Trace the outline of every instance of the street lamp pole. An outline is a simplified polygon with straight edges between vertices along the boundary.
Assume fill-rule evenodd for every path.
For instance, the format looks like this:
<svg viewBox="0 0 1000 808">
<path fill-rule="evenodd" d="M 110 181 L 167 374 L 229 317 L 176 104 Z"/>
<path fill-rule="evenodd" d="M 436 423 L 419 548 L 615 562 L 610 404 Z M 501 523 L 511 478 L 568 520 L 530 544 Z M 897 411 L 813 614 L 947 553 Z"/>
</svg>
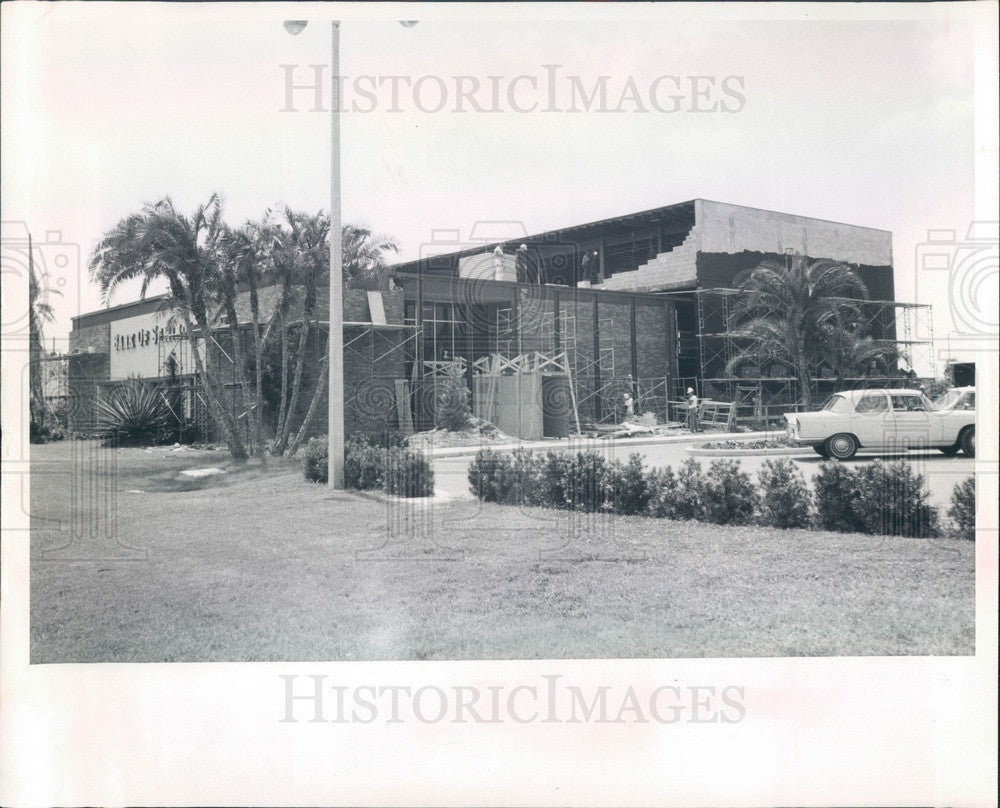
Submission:
<svg viewBox="0 0 1000 808">
<path fill-rule="evenodd" d="M 339 21 L 333 21 L 331 33 L 331 118 L 329 264 L 328 365 L 328 486 L 332 489 L 344 488 L 344 453 L 345 447 L 344 424 L 343 335 L 343 294 L 340 149 L 340 90 L 339 67 Z M 286 31 L 295 37 L 308 25 L 306 20 L 286 20 L 283 25 Z"/>
<path fill-rule="evenodd" d="M 331 33 L 331 116 L 329 278 L 329 335 L 328 424 L 328 486 L 332 489 L 344 489 L 344 463 L 345 447 L 344 414 L 343 319 L 343 266 L 340 146 L 340 98 L 339 55 L 340 48 L 339 21 L 333 21 Z M 303 20 L 288 20 L 283 23 L 286 31 L 294 36 L 300 33 L 308 23 Z M 415 26 L 417 21 L 400 21 L 403 26 L 409 28 Z"/>
<path fill-rule="evenodd" d="M 340 139 L 339 21 L 333 21 L 331 35 L 331 148 L 330 211 L 329 322 L 328 441 L 328 486 L 333 489 L 344 488 L 344 455 L 345 449 L 344 424 L 343 321 L 342 216 L 341 201 Z"/>
</svg>

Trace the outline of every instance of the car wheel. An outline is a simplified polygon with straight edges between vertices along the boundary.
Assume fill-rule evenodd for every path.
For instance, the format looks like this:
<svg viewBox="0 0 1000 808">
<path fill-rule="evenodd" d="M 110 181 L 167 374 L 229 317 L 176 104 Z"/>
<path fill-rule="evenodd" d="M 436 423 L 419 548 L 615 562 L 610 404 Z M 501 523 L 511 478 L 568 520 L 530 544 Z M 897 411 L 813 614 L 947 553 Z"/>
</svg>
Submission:
<svg viewBox="0 0 1000 808">
<path fill-rule="evenodd" d="M 851 458 L 856 454 L 858 447 L 857 439 L 852 435 L 844 433 L 838 433 L 827 439 L 825 446 L 827 452 L 830 457 L 839 460 L 847 460 Z"/>
<path fill-rule="evenodd" d="M 828 452 L 825 443 L 823 444 L 815 445 L 812 447 L 814 451 L 824 459 L 829 459 L 830 456 Z"/>
<path fill-rule="evenodd" d="M 959 440 L 962 451 L 967 457 L 975 457 L 975 426 L 966 428 L 961 434 Z"/>
<path fill-rule="evenodd" d="M 957 443 L 955 445 L 944 447 L 939 447 L 939 450 L 944 454 L 948 456 L 953 456 L 957 455 L 960 447 Z"/>
</svg>

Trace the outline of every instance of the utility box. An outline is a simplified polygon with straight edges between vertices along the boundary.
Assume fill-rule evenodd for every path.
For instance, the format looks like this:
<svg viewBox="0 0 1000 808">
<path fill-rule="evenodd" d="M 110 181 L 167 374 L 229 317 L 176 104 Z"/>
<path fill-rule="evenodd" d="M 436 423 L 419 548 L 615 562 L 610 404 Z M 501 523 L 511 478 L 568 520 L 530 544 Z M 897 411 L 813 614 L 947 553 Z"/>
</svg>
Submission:
<svg viewBox="0 0 1000 808">
<path fill-rule="evenodd" d="M 538 373 L 521 373 L 510 375 L 491 374 L 475 376 L 474 411 L 477 416 L 491 422 L 506 434 L 525 440 L 533 440 L 543 437 L 543 376 Z"/>
</svg>

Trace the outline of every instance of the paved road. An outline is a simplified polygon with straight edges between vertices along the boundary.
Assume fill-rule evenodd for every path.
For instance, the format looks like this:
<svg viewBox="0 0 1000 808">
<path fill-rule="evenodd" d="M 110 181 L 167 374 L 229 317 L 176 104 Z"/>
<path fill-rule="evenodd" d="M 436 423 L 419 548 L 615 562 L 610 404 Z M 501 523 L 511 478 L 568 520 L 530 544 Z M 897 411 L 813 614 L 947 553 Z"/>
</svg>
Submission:
<svg viewBox="0 0 1000 808">
<path fill-rule="evenodd" d="M 948 457 L 936 450 L 930 451 L 911 451 L 903 453 L 859 453 L 849 464 L 866 464 L 877 458 L 887 461 L 905 458 L 913 464 L 915 469 L 926 477 L 932 503 L 947 509 L 954 485 L 974 473 L 974 460 L 962 455 Z M 472 498 L 468 484 L 468 469 L 472 457 L 437 458 L 433 463 L 435 471 L 435 487 L 454 498 Z M 685 443 L 610 448 L 608 457 L 626 457 L 633 452 L 639 452 L 647 465 L 677 467 L 691 456 L 686 450 L 691 444 Z M 821 458 L 808 448 L 802 454 L 785 455 L 799 466 L 808 480 L 817 472 Z M 754 475 L 769 456 L 751 455 L 731 458 L 739 460 L 743 468 Z M 699 462 L 706 468 L 716 457 L 698 457 Z"/>
</svg>

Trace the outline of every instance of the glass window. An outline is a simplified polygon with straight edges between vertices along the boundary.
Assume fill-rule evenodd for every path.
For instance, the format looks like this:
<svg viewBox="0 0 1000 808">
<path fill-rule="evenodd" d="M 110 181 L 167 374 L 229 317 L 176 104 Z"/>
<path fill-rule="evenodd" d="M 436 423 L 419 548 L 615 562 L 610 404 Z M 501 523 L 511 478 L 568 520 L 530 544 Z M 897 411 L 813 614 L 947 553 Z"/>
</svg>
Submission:
<svg viewBox="0 0 1000 808">
<path fill-rule="evenodd" d="M 887 397 L 883 394 L 866 394 L 860 398 L 855 409 L 856 412 L 861 413 L 883 412 L 888 410 Z"/>
<path fill-rule="evenodd" d="M 848 400 L 843 395 L 833 395 L 827 400 L 822 409 L 825 411 L 841 413 L 849 411 L 850 407 Z"/>
<path fill-rule="evenodd" d="M 965 394 L 956 406 L 956 409 L 969 410 L 975 410 L 976 406 L 976 395 L 974 391 Z"/>
<path fill-rule="evenodd" d="M 934 401 L 934 407 L 941 410 L 951 408 L 955 403 L 958 398 L 962 395 L 960 391 L 952 389 L 945 392 Z"/>
<path fill-rule="evenodd" d="M 921 396 L 919 395 L 900 394 L 891 396 L 892 406 L 894 411 L 926 411 L 926 407 Z"/>
</svg>

